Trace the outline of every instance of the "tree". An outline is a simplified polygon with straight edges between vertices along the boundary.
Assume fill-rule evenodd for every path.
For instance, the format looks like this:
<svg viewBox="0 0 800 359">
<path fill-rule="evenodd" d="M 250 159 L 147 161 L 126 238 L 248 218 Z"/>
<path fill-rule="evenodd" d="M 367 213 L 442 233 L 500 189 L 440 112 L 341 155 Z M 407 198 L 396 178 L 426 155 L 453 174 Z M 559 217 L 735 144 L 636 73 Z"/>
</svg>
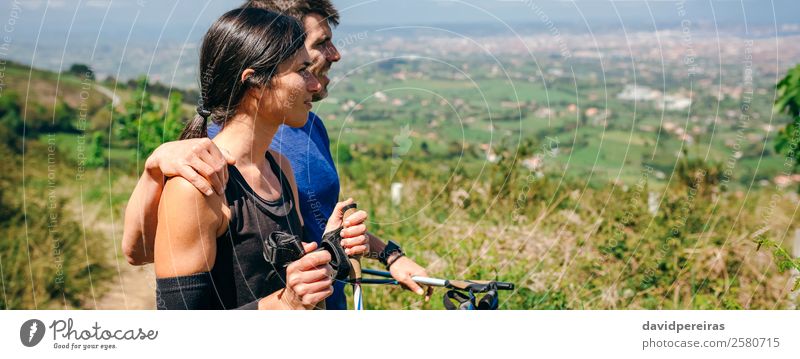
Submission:
<svg viewBox="0 0 800 359">
<path fill-rule="evenodd" d="M 775 147 L 776 151 L 794 159 L 794 172 L 798 172 L 800 168 L 800 149 L 798 148 L 800 143 L 800 63 L 793 68 L 789 70 L 787 74 L 777 85 L 778 98 L 775 103 L 775 111 L 787 113 L 792 117 L 792 121 L 783 129 L 778 132 L 776 139 Z"/>
<path fill-rule="evenodd" d="M 335 152 L 332 154 L 335 156 L 334 160 L 338 163 L 350 163 L 353 159 L 352 153 L 350 151 L 349 146 L 341 142 L 337 142 L 335 146 Z"/>
<path fill-rule="evenodd" d="M 776 85 L 778 96 L 774 108 L 776 112 L 784 112 L 791 116 L 791 122 L 777 134 L 775 148 L 777 153 L 782 153 L 794 160 L 793 172 L 797 172 L 800 167 L 800 153 L 799 149 L 800 139 L 800 63 L 788 71 L 787 75 Z M 786 251 L 781 244 L 783 240 L 777 242 L 766 237 L 762 234 L 757 237 L 758 249 L 765 246 L 771 250 L 776 263 L 781 272 L 791 269 L 800 271 L 800 258 L 795 258 Z M 800 290 L 800 276 L 795 281 L 792 291 Z"/>
<path fill-rule="evenodd" d="M 89 66 L 84 64 L 77 63 L 72 65 L 68 71 L 68 73 L 81 77 L 85 76 L 87 78 L 92 80 L 96 79 L 94 73 Z"/>
<path fill-rule="evenodd" d="M 153 100 L 148 90 L 148 81 L 146 77 L 142 77 L 132 99 L 124 105 L 125 110 L 117 119 L 115 124 L 117 137 L 124 141 L 135 142 L 139 159 L 144 159 L 156 148 L 162 143 L 166 141 L 176 140 L 179 136 L 183 126 L 181 105 L 182 95 L 174 91 L 170 96 L 165 109 L 159 102 Z"/>
<path fill-rule="evenodd" d="M 77 111 L 71 107 L 65 102 L 61 99 L 55 103 L 53 117 L 49 124 L 45 120 L 43 125 L 39 125 L 48 131 L 57 132 L 71 132 L 76 130 L 73 125 L 73 121 L 77 118 Z"/>
<path fill-rule="evenodd" d="M 87 167 L 100 167 L 105 166 L 106 163 L 104 153 L 104 148 L 102 142 L 102 133 L 98 131 L 93 133 L 88 147 L 87 155 L 85 163 Z"/>
<path fill-rule="evenodd" d="M 21 135 L 23 123 L 21 114 L 22 110 L 19 105 L 19 95 L 15 92 L 9 91 L 1 96 L 0 97 L 0 126 L 3 126 L 14 134 Z"/>
</svg>

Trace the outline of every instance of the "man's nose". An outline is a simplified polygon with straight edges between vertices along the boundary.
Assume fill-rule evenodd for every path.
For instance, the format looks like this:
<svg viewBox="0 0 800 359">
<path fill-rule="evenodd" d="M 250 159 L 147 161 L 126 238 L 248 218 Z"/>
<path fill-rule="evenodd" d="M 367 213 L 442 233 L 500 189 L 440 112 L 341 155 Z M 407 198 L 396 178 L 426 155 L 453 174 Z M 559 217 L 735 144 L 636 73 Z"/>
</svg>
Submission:
<svg viewBox="0 0 800 359">
<path fill-rule="evenodd" d="M 332 42 L 329 42 L 329 45 L 326 47 L 325 52 L 325 56 L 327 61 L 330 62 L 336 62 L 340 60 L 341 56 L 338 50 Z"/>
</svg>

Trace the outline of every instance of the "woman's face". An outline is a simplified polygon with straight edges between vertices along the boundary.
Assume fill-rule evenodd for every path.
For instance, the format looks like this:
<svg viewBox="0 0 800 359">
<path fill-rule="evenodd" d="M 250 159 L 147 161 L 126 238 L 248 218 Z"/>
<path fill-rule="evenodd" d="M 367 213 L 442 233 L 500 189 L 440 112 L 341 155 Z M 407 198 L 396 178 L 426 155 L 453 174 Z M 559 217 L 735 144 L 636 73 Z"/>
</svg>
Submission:
<svg viewBox="0 0 800 359">
<path fill-rule="evenodd" d="M 321 85 L 317 78 L 310 73 L 308 69 L 311 62 L 308 52 L 305 48 L 301 48 L 295 55 L 282 63 L 278 68 L 278 73 L 273 77 L 271 88 L 265 89 L 270 100 L 261 107 L 291 127 L 302 127 L 306 122 L 311 106 L 313 94 L 321 91 Z"/>
</svg>

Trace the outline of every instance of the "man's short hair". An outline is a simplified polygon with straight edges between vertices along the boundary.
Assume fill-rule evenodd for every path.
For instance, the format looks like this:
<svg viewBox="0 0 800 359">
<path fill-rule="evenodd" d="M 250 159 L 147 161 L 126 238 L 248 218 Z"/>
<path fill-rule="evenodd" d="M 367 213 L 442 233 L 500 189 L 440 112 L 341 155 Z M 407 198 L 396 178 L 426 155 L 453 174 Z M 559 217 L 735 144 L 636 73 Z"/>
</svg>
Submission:
<svg viewBox="0 0 800 359">
<path fill-rule="evenodd" d="M 310 14 L 317 14 L 323 17 L 333 28 L 339 25 L 339 13 L 329 0 L 247 0 L 241 7 L 243 8 L 250 7 L 263 9 L 290 16 L 302 21 L 304 17 Z"/>
</svg>

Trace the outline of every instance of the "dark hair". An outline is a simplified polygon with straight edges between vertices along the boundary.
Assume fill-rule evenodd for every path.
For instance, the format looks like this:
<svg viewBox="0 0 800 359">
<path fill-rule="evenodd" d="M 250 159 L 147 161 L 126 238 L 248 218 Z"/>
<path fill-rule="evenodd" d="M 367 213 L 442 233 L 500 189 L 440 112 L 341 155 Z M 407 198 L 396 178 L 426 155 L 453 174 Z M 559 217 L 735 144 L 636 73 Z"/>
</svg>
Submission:
<svg viewBox="0 0 800 359">
<path fill-rule="evenodd" d="M 263 9 L 287 15 L 302 21 L 305 16 L 314 13 L 319 15 L 326 19 L 333 28 L 339 25 L 339 13 L 329 0 L 248 0 L 240 7 L 245 8 L 256 8 Z"/>
<path fill-rule="evenodd" d="M 305 40 L 304 31 L 298 21 L 290 17 L 262 9 L 252 8 L 240 8 L 227 12 L 215 21 L 205 35 L 200 52 L 200 105 L 197 110 L 198 115 L 188 123 L 179 139 L 207 137 L 207 120 L 210 116 L 214 123 L 221 124 L 236 113 L 238 106 L 247 90 L 254 87 L 269 87 L 279 65 L 293 56 L 302 48 Z M 253 69 L 255 73 L 245 81 L 241 81 L 241 72 L 248 68 Z"/>
</svg>

